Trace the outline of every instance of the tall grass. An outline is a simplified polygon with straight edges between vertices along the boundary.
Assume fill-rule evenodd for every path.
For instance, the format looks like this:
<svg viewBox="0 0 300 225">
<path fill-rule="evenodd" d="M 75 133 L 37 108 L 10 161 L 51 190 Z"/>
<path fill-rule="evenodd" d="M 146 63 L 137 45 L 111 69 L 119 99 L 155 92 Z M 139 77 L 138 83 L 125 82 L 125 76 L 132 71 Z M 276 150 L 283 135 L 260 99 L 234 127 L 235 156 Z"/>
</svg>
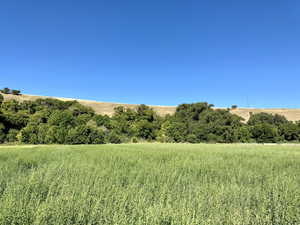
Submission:
<svg viewBox="0 0 300 225">
<path fill-rule="evenodd" d="M 82 224 L 93 225 L 97 224 L 128 225 L 174 225 L 229 225 L 233 224 L 248 225 L 271 225 L 300 224 L 300 146 L 225 145 L 155 144 L 124 144 L 120 145 L 86 146 L 76 146 L 0 147 L 0 225 L 23 225 L 38 224 L 69 225 Z"/>
</svg>

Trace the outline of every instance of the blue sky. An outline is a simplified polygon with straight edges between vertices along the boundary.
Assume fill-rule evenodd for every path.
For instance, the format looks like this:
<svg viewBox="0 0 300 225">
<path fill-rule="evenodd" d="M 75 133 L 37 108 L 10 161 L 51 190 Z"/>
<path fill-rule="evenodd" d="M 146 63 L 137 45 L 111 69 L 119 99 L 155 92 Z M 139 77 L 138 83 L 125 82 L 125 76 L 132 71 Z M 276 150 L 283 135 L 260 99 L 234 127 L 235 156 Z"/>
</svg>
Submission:
<svg viewBox="0 0 300 225">
<path fill-rule="evenodd" d="M 103 101 L 131 103 L 142 103 L 156 105 L 175 105 L 186 102 L 207 101 L 221 107 L 226 107 L 235 104 L 246 107 L 279 107 L 300 108 L 300 0 L 227 0 L 192 1 L 166 0 L 162 1 L 120 0 L 103 1 L 99 0 L 55 0 L 49 1 L 27 0 L 2 0 L 0 4 L 0 85 L 23 90 L 24 93 L 39 95 L 70 97 Z"/>
</svg>

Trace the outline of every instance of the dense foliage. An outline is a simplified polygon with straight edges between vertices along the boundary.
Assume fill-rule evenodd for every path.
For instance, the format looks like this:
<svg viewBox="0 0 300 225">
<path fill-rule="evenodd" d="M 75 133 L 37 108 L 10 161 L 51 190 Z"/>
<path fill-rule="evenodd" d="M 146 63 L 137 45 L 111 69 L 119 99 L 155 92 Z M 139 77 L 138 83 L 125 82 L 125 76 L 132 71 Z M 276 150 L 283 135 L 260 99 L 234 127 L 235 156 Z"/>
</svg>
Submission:
<svg viewBox="0 0 300 225">
<path fill-rule="evenodd" d="M 191 143 L 208 142 L 217 143 L 252 142 L 264 143 L 283 142 L 298 142 L 300 139 L 300 123 L 289 122 L 285 117 L 278 115 L 273 115 L 265 113 L 253 114 L 246 124 L 241 117 L 230 113 L 229 109 L 225 110 L 221 109 L 213 109 L 213 105 L 206 103 L 183 104 L 178 106 L 174 115 L 169 115 L 165 117 L 161 117 L 156 114 L 154 110 L 145 105 L 140 105 L 135 109 L 120 107 L 115 108 L 115 114 L 111 117 L 96 114 L 91 108 L 82 105 L 75 101 L 62 101 L 55 99 L 40 99 L 33 101 L 27 101 L 19 102 L 15 100 L 4 101 L 3 97 L 0 93 L 0 143 L 4 143 L 15 142 L 33 144 L 93 144 L 149 141 L 170 142 L 187 142 Z"/>
<path fill-rule="evenodd" d="M 6 87 L 2 89 L 1 88 L 0 92 L 4 94 L 5 94 L 20 95 L 21 93 L 21 91 L 20 90 L 10 89 Z"/>
</svg>

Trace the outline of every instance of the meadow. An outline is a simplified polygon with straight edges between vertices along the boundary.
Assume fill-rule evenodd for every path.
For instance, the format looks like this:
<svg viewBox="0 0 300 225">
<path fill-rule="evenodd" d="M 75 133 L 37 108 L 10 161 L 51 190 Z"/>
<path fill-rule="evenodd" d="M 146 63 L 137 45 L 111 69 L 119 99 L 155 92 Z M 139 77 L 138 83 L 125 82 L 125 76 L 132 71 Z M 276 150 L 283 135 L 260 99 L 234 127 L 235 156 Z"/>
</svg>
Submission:
<svg viewBox="0 0 300 225">
<path fill-rule="evenodd" d="M 300 145 L 213 144 L 127 144 L 109 145 L 85 145 L 69 146 L 65 145 L 25 146 L 0 146 L 0 225 L 40 225 L 44 224 L 63 225 L 94 225 L 98 224 L 105 225 L 178 225 L 276 225 L 300 225 Z"/>
</svg>

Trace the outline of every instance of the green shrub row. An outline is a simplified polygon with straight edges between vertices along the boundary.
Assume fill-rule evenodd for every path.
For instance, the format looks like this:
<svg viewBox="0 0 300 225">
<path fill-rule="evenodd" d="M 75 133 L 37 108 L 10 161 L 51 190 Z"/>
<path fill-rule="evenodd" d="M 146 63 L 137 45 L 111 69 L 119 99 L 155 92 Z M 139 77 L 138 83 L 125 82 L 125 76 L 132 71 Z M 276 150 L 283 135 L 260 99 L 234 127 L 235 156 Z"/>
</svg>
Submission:
<svg viewBox="0 0 300 225">
<path fill-rule="evenodd" d="M 242 143 L 254 142 L 261 143 L 294 142 L 300 142 L 300 123 L 288 121 L 284 116 L 264 113 L 254 114 L 251 115 L 249 120 L 246 124 L 241 117 L 230 113 L 230 109 L 213 109 L 213 105 L 205 103 L 182 104 L 178 106 L 174 115 L 169 115 L 162 117 L 156 114 L 154 110 L 145 105 L 140 105 L 135 109 L 125 108 L 121 106 L 116 108 L 113 116 L 99 115 L 95 114 L 94 110 L 88 107 L 82 105 L 75 101 L 62 101 L 55 99 L 40 99 L 33 101 L 18 102 L 15 100 L 4 101 L 0 93 L 0 143 L 54 144 L 94 144 L 148 141 L 169 142 L 181 142 L 198 143 L 202 142 L 223 143 L 233 143 L 237 142 Z"/>
</svg>

